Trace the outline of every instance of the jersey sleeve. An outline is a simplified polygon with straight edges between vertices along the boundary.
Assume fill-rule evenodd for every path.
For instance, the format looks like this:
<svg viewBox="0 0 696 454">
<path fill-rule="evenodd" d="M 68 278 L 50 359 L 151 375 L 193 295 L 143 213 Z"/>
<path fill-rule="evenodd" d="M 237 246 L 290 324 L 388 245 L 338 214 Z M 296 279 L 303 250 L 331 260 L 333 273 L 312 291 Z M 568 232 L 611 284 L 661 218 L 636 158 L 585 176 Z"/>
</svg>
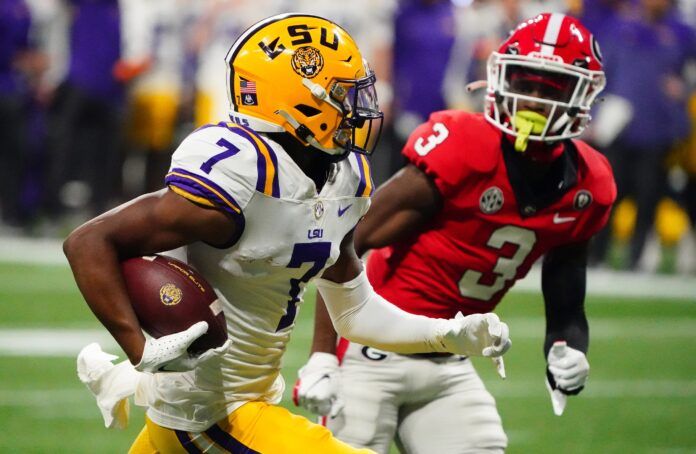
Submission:
<svg viewBox="0 0 696 454">
<path fill-rule="evenodd" d="M 239 221 L 243 218 L 243 211 L 253 196 L 259 177 L 256 153 L 251 142 L 224 127 L 211 126 L 198 129 L 187 137 L 173 154 L 170 169 L 164 181 L 170 190 L 198 204 L 217 208 L 226 212 Z"/>
<path fill-rule="evenodd" d="M 486 173 L 494 167 L 494 157 L 487 152 L 497 135 L 486 134 L 482 129 L 490 129 L 483 119 L 471 114 L 459 111 L 440 111 L 432 114 L 427 122 L 416 128 L 410 136 L 402 152 L 405 158 L 431 178 L 442 196 L 446 198 L 453 197 L 474 173 Z"/>
<path fill-rule="evenodd" d="M 360 217 L 364 216 L 369 208 L 370 204 L 370 200 L 375 188 L 372 176 L 372 172 L 371 165 L 367 156 L 357 153 L 352 153 L 347 159 L 352 171 L 352 183 L 350 188 L 348 189 L 353 197 L 358 197 L 365 202 L 359 204 L 361 211 Z"/>
</svg>

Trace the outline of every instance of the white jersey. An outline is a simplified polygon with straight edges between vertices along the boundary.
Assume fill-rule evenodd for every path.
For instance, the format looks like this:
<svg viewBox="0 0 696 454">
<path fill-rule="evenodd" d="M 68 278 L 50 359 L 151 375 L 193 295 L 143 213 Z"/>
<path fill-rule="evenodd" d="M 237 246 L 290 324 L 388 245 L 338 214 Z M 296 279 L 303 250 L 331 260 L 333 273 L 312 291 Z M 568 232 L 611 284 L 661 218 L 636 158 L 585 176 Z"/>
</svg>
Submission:
<svg viewBox="0 0 696 454">
<path fill-rule="evenodd" d="M 365 156 L 354 154 L 335 165 L 331 175 L 319 194 L 313 181 L 307 177 L 280 145 L 244 127 L 231 123 L 221 123 L 200 128 L 184 140 L 173 156 L 166 182 L 171 190 L 197 203 L 219 207 L 229 213 L 237 222 L 241 235 L 231 240 L 232 246 L 222 249 L 199 243 L 188 246 L 188 261 L 212 284 L 223 304 L 230 344 L 224 355 L 207 362 L 191 372 L 155 374 L 144 381 L 138 392 L 138 401 L 149 406 L 148 415 L 157 424 L 179 430 L 202 431 L 246 402 L 255 400 L 276 403 L 281 399 L 285 384 L 280 373 L 282 356 L 290 337 L 297 309 L 301 303 L 305 284 L 338 260 L 340 243 L 367 211 L 372 187 L 368 162 Z"/>
</svg>

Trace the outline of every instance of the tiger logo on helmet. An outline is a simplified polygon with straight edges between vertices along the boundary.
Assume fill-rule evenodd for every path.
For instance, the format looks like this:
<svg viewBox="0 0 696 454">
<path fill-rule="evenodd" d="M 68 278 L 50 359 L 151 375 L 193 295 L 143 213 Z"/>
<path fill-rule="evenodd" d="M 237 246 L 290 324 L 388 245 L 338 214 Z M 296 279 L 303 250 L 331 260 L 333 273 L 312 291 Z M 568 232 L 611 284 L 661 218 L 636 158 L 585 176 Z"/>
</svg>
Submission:
<svg viewBox="0 0 696 454">
<path fill-rule="evenodd" d="M 231 120 L 248 126 L 258 132 L 276 133 L 287 132 L 306 145 L 332 155 L 345 155 L 350 152 L 369 154 L 375 149 L 381 130 L 383 115 L 379 109 L 375 87 L 376 79 L 352 37 L 338 25 L 321 17 L 299 14 L 282 14 L 262 20 L 244 32 L 234 43 L 226 56 L 228 92 Z"/>
<path fill-rule="evenodd" d="M 292 60 L 292 66 L 296 73 L 310 79 L 315 77 L 323 69 L 323 58 L 320 52 L 315 48 L 309 46 L 305 46 L 298 49 L 294 54 Z"/>
</svg>

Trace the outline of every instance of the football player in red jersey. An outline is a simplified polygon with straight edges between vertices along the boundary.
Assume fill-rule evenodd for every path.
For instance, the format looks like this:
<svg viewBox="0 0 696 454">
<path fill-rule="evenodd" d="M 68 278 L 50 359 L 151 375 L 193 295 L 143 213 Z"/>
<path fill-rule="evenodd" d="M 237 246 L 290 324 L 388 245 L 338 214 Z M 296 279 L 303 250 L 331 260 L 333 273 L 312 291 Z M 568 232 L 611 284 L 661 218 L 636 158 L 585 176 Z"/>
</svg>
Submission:
<svg viewBox="0 0 696 454">
<path fill-rule="evenodd" d="M 542 14 L 522 23 L 489 59 L 485 113 L 475 114 L 457 111 L 438 112 L 414 131 L 402 153 L 410 163 L 377 191 L 370 210 L 355 230 L 356 250 L 361 254 L 371 249 L 367 267 L 368 278 L 378 293 L 407 312 L 440 318 L 493 311 L 506 292 L 527 273 L 534 262 L 543 255 L 542 285 L 547 321 L 544 349 L 548 364 L 546 375 L 556 414 L 562 413 L 566 396 L 581 392 L 588 375 L 588 324 L 584 311 L 587 241 L 606 224 L 617 192 L 608 160 L 584 142 L 572 139 L 582 133 L 590 119 L 590 108 L 605 83 L 599 49 L 593 37 L 578 20 L 561 14 Z M 487 391 L 467 358 L 445 354 L 398 355 L 342 340 L 338 342 L 321 300 L 317 307 L 313 355 L 301 371 L 295 391 L 296 403 L 328 417 L 328 426 L 345 442 L 387 453 L 394 436 L 404 453 L 502 452 L 508 444 L 493 398 Z"/>
</svg>

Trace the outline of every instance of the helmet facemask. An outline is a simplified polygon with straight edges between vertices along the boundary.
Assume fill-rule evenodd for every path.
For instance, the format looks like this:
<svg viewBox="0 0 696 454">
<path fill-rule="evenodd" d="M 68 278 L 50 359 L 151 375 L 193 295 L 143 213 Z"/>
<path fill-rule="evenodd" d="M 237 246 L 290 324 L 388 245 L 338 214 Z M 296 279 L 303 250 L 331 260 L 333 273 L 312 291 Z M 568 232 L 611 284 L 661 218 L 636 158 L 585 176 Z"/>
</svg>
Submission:
<svg viewBox="0 0 696 454">
<path fill-rule="evenodd" d="M 379 109 L 375 86 L 376 76 L 368 69 L 368 75 L 359 79 L 338 79 L 331 83 L 328 92 L 321 86 L 308 79 L 303 79 L 303 86 L 308 89 L 319 102 L 327 103 L 339 113 L 340 120 L 332 139 L 334 146 L 327 146 L 320 143 L 316 140 L 310 129 L 306 127 L 292 115 L 286 111 L 280 110 L 276 112 L 284 118 L 294 127 L 298 137 L 303 141 L 314 147 L 332 155 L 354 152 L 370 155 L 376 147 L 381 131 L 383 120 L 383 114 Z"/>
<path fill-rule="evenodd" d="M 592 105 L 605 84 L 603 71 L 593 71 L 577 66 L 536 56 L 511 55 L 494 52 L 488 60 L 488 88 L 486 98 L 486 118 L 504 132 L 516 138 L 515 148 L 519 151 L 524 151 L 528 140 L 550 142 L 576 137 L 582 133 L 591 118 L 590 111 Z M 521 109 L 525 104 L 535 106 L 533 111 Z"/>
<path fill-rule="evenodd" d="M 369 155 L 374 151 L 380 137 L 383 121 L 383 114 L 379 109 L 375 84 L 376 79 L 374 74 L 370 71 L 367 76 L 358 80 L 340 80 L 335 83 L 331 91 L 331 97 L 339 103 L 343 110 L 343 119 L 334 136 L 334 142 L 347 151 L 361 153 Z"/>
</svg>

